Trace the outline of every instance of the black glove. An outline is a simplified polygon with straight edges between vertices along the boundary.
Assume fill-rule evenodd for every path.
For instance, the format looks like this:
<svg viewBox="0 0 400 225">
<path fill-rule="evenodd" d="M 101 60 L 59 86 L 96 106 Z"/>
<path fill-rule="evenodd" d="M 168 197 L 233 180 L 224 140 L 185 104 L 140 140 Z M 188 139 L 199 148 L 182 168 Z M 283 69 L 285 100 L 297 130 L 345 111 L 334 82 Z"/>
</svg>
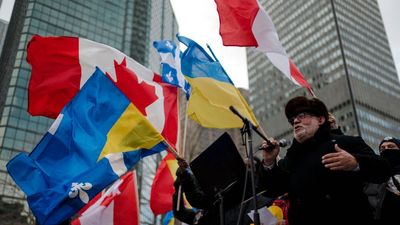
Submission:
<svg viewBox="0 0 400 225">
<path fill-rule="evenodd" d="M 189 173 L 186 168 L 180 167 L 179 166 L 176 172 L 177 179 L 178 178 L 182 180 L 184 180 L 188 178 L 189 177 Z"/>
</svg>

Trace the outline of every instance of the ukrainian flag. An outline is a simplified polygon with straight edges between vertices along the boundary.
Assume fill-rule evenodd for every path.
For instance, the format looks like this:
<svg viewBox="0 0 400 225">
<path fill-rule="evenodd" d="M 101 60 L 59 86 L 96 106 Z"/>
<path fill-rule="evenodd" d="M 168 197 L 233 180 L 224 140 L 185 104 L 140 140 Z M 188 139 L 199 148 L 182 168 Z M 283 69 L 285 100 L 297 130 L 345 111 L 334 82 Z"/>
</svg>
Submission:
<svg viewBox="0 0 400 225">
<path fill-rule="evenodd" d="M 175 222 L 173 212 L 172 210 L 167 213 L 166 214 L 164 217 L 163 222 L 162 220 L 162 225 L 174 225 L 174 220 Z"/>
<path fill-rule="evenodd" d="M 26 194 L 29 205 L 39 224 L 58 224 L 69 218 L 85 205 L 98 193 L 134 166 L 143 157 L 166 149 L 163 138 L 123 93 L 117 88 L 113 82 L 98 69 L 94 73 L 74 98 L 64 108 L 59 116 L 31 154 L 21 153 L 12 159 L 7 165 L 7 170 L 17 184 Z"/>
<path fill-rule="evenodd" d="M 234 106 L 239 112 L 256 126 L 258 126 L 258 122 L 249 106 L 224 70 L 220 63 L 209 56 L 203 48 L 191 39 L 177 35 L 178 40 L 187 46 L 187 49 L 183 52 L 181 60 L 181 68 L 182 72 L 190 83 L 192 90 L 190 94 L 187 111 L 188 115 L 195 121 L 204 127 L 211 128 L 239 128 L 243 126 L 242 120 L 232 113 L 228 107 Z"/>
</svg>

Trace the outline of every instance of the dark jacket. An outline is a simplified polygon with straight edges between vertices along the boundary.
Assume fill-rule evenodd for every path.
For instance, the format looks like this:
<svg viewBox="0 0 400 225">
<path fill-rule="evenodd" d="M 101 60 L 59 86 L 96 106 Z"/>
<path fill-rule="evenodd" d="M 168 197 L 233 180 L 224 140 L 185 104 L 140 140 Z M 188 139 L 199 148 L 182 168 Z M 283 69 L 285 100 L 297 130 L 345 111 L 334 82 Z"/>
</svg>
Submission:
<svg viewBox="0 0 400 225">
<path fill-rule="evenodd" d="M 195 218 L 196 213 L 182 205 L 182 201 L 180 202 L 181 206 L 178 210 L 177 208 L 178 188 L 180 184 L 182 187 L 181 191 L 184 193 L 188 201 L 191 206 L 202 210 L 204 214 L 198 219 L 197 224 L 204 225 L 208 224 L 213 225 L 217 225 L 219 222 L 218 209 L 218 205 L 214 204 L 214 198 L 205 194 L 202 190 L 196 179 L 190 170 L 179 167 L 176 173 L 177 179 L 174 184 L 175 188 L 175 192 L 173 196 L 173 208 L 174 216 L 179 220 L 188 224 L 194 224 Z"/>
<path fill-rule="evenodd" d="M 344 135 L 344 134 L 340 127 L 339 127 L 335 129 L 331 129 L 330 133 L 331 131 L 331 134 L 340 135 Z"/>
<path fill-rule="evenodd" d="M 385 184 L 385 194 L 382 202 L 381 215 L 381 224 L 384 225 L 398 224 L 398 215 L 400 211 L 400 150 L 386 150 L 381 152 L 381 156 L 389 162 L 391 169 L 391 176 Z"/>
<path fill-rule="evenodd" d="M 363 192 L 363 183 L 368 182 L 379 183 L 388 179 L 389 173 L 389 167 L 386 161 L 382 159 L 359 137 L 354 137 L 343 135 L 337 135 L 331 134 L 327 126 L 322 126 L 312 138 L 303 143 L 299 143 L 294 138 L 292 146 L 288 150 L 286 156 L 271 170 L 264 170 L 264 175 L 260 175 L 260 185 L 274 194 L 281 194 L 288 191 L 290 204 L 289 213 L 289 221 L 290 225 L 304 225 L 322 224 L 324 225 L 371 224 L 373 220 L 372 210 L 369 205 L 367 197 Z M 322 163 L 322 156 L 335 151 L 334 146 L 335 143 L 355 157 L 359 164 L 359 170 L 355 171 L 333 171 L 326 169 Z"/>
<path fill-rule="evenodd" d="M 381 212 L 383 201 L 385 197 L 386 191 L 386 183 L 377 184 L 373 183 L 366 183 L 364 188 L 364 192 L 368 197 L 369 202 L 373 210 L 374 219 L 378 222 L 379 221 L 380 221 L 381 216 Z"/>
<path fill-rule="evenodd" d="M 186 207 L 183 200 L 184 198 L 183 191 L 181 185 L 180 179 L 178 177 L 174 183 L 175 191 L 173 195 L 173 211 L 174 217 L 183 222 L 190 225 L 193 224 L 201 224 L 200 218 L 196 218 L 196 216 L 198 217 L 202 217 L 202 212 L 198 212 L 198 210 L 191 209 Z M 181 188 L 181 192 L 179 194 L 179 188 Z M 179 204 L 178 206 L 178 202 L 179 200 Z"/>
<path fill-rule="evenodd" d="M 177 179 L 175 182 L 175 192 L 173 196 L 173 204 L 174 216 L 181 221 L 189 224 L 212 225 L 220 225 L 220 215 L 219 202 L 217 197 L 204 192 L 197 180 L 191 172 L 191 171 L 180 168 L 177 169 Z M 224 208 L 223 212 L 225 225 L 236 225 L 241 212 L 242 215 L 241 220 L 239 224 L 246 225 L 253 223 L 247 215 L 254 207 L 251 196 L 248 194 L 245 195 L 245 199 L 242 209 L 240 208 L 243 189 L 244 180 L 239 180 L 237 185 L 235 185 L 224 194 Z M 180 183 L 182 186 L 182 193 L 184 193 L 189 203 L 194 207 L 202 210 L 202 216 L 199 218 L 197 223 L 194 223 L 196 213 L 191 210 L 184 207 L 182 200 L 180 209 L 177 209 L 177 204 L 178 190 Z M 271 204 L 272 200 L 263 196 L 258 196 L 257 205 L 260 208 L 265 206 Z M 250 190 L 251 186 L 246 188 Z"/>
</svg>

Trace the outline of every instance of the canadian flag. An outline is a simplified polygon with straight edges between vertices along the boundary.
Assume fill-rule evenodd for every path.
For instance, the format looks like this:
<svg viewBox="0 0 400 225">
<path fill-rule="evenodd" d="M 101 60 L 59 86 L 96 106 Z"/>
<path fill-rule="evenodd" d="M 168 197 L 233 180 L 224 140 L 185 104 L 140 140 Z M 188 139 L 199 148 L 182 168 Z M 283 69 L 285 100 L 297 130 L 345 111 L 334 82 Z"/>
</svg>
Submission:
<svg viewBox="0 0 400 225">
<path fill-rule="evenodd" d="M 280 41 L 274 25 L 270 17 L 257 0 L 215 0 L 220 20 L 220 33 L 224 46 L 254 46 L 258 50 L 266 54 L 273 65 L 277 68 L 295 84 L 304 87 L 314 96 L 314 94 L 310 86 L 300 71 L 288 56 Z"/>
<path fill-rule="evenodd" d="M 130 171 L 116 181 L 104 192 L 100 193 L 94 198 L 83 208 L 79 211 L 79 217 L 71 222 L 72 225 L 140 225 L 139 210 L 139 205 L 137 189 L 136 176 L 135 171 Z"/>
<path fill-rule="evenodd" d="M 47 116 L 45 117 L 56 118 L 62 109 L 76 94 L 94 72 L 97 67 L 110 77 L 121 91 L 133 102 L 152 124 L 165 138 L 173 147 L 176 143 L 177 139 L 178 121 L 177 98 L 177 88 L 161 81 L 161 76 L 146 68 L 131 58 L 116 49 L 109 46 L 82 38 L 61 36 L 51 37 L 45 37 L 34 35 L 28 44 L 27 53 L 27 61 L 32 66 L 32 71 L 28 89 L 28 112 L 32 115 Z M 143 88 L 155 94 L 147 95 L 145 99 L 140 93 Z"/>
</svg>

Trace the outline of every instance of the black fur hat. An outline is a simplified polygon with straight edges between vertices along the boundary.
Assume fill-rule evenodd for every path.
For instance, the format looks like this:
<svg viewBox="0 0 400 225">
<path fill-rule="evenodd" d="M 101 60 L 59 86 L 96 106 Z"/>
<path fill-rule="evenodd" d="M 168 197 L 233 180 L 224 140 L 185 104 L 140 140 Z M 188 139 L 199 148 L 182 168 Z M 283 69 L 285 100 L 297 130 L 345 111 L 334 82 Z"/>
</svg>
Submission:
<svg viewBox="0 0 400 225">
<path fill-rule="evenodd" d="M 303 96 L 297 96 L 299 97 L 295 97 L 288 101 L 285 107 L 285 114 L 287 118 L 288 119 L 292 118 L 300 113 L 305 112 L 312 114 L 316 116 L 321 116 L 325 117 L 325 120 L 328 121 L 328 111 L 326 105 L 320 100 L 316 98 L 313 98 L 309 99 Z"/>
</svg>

